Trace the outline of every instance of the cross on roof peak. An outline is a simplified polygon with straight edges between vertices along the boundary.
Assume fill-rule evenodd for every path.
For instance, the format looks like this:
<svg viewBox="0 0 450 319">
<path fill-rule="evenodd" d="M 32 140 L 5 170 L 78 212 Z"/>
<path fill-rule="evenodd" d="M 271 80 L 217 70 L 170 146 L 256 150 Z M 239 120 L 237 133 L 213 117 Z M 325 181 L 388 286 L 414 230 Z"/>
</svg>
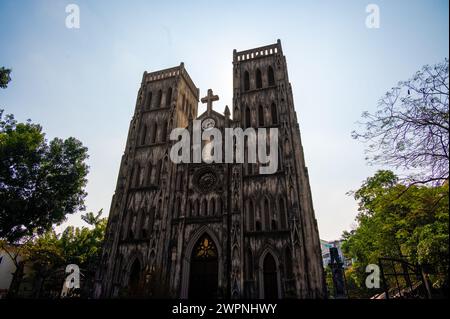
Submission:
<svg viewBox="0 0 450 319">
<path fill-rule="evenodd" d="M 212 89 L 208 89 L 207 94 L 207 96 L 203 97 L 201 100 L 202 103 L 207 103 L 207 112 L 209 113 L 212 109 L 212 103 L 219 100 L 219 96 L 217 95 L 213 95 L 213 93 Z"/>
</svg>

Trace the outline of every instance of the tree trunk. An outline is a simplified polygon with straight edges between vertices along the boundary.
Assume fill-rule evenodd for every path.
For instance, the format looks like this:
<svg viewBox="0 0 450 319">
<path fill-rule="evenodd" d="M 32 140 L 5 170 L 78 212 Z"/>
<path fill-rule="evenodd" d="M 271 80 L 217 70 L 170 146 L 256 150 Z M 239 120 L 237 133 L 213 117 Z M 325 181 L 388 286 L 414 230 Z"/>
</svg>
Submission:
<svg viewBox="0 0 450 319">
<path fill-rule="evenodd" d="M 18 295 L 21 282 L 23 278 L 24 272 L 24 263 L 22 262 L 18 262 L 16 266 L 16 270 L 13 274 L 13 278 L 10 285 L 7 295 L 7 299 L 11 299 L 19 297 L 19 295 Z"/>
</svg>

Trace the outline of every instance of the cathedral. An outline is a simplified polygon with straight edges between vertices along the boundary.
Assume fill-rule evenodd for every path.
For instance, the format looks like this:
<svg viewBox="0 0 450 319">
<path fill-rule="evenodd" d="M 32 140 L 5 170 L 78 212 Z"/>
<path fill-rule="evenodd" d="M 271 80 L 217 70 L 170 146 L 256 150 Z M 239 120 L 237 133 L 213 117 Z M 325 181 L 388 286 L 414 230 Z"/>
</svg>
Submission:
<svg viewBox="0 0 450 319">
<path fill-rule="evenodd" d="M 327 298 L 317 224 L 314 213 L 309 181 L 287 67 L 280 40 L 277 43 L 244 51 L 233 51 L 233 99 L 231 107 L 225 106 L 223 113 L 215 111 L 213 103 L 220 98 L 209 89 L 206 97 L 201 98 L 199 90 L 190 77 L 183 63 L 176 67 L 150 73 L 144 72 L 128 134 L 125 150 L 122 157 L 115 192 L 112 201 L 102 256 L 95 279 L 95 298 L 139 297 L 154 298 L 234 298 L 261 299 L 296 298 Z M 239 128 L 278 129 L 278 165 L 274 174 L 260 174 L 259 163 L 223 163 L 173 163 L 169 151 L 176 141 L 170 139 L 171 130 L 184 127 L 191 133 L 194 120 L 202 121 L 201 129 L 213 127 L 222 131 L 226 128 Z M 198 102 L 207 103 L 207 111 L 198 115 Z"/>
</svg>

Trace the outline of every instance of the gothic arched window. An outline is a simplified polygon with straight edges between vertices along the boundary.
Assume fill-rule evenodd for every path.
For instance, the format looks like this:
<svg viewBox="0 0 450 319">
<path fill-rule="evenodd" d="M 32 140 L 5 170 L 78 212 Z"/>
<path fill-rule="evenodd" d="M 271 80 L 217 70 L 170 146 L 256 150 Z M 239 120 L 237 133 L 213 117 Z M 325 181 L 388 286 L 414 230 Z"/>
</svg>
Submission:
<svg viewBox="0 0 450 319">
<path fill-rule="evenodd" d="M 141 173 L 141 169 L 139 164 L 136 164 L 134 169 L 134 173 L 132 185 L 135 187 L 141 186 L 140 185 Z"/>
<path fill-rule="evenodd" d="M 158 93 L 156 103 L 156 108 L 160 108 L 161 107 L 162 97 L 162 90 L 159 90 Z"/>
<path fill-rule="evenodd" d="M 266 197 L 264 200 L 264 208 L 263 206 L 264 214 L 264 224 L 265 230 L 270 230 L 270 210 L 269 201 Z"/>
<path fill-rule="evenodd" d="M 276 218 L 272 218 L 271 223 L 271 229 L 273 230 L 277 230 L 278 228 L 278 224 L 276 220 Z"/>
<path fill-rule="evenodd" d="M 180 189 L 182 190 L 184 186 L 183 179 L 184 175 L 183 177 L 184 172 L 181 171 L 179 175 L 180 185 L 179 189 Z"/>
<path fill-rule="evenodd" d="M 256 216 L 255 219 L 255 230 L 257 231 L 261 231 L 262 229 L 262 225 L 261 218 L 262 220 L 261 213 L 260 205 L 256 205 L 258 206 L 254 207 L 254 211 Z"/>
<path fill-rule="evenodd" d="M 250 109 L 247 105 L 245 111 L 245 128 L 251 127 L 251 114 Z"/>
<path fill-rule="evenodd" d="M 149 109 L 151 108 L 152 98 L 152 92 L 150 92 L 152 91 L 148 92 L 146 100 L 146 108 Z"/>
<path fill-rule="evenodd" d="M 244 91 L 248 91 L 250 88 L 250 80 L 248 71 L 245 71 L 244 74 Z"/>
<path fill-rule="evenodd" d="M 160 181 L 161 170 L 162 166 L 162 160 L 158 160 L 157 165 L 156 163 L 155 180 L 155 185 L 158 185 Z"/>
<path fill-rule="evenodd" d="M 141 139 L 140 143 L 141 145 L 145 145 L 146 143 L 147 130 L 147 126 L 145 125 L 144 124 L 141 134 Z"/>
<path fill-rule="evenodd" d="M 172 96 L 172 89 L 173 88 L 169 87 L 166 97 L 166 105 L 168 108 L 171 104 Z"/>
<path fill-rule="evenodd" d="M 246 280 L 252 280 L 253 278 L 253 256 L 251 251 L 250 248 L 247 248 L 246 255 L 246 263 L 245 272 Z"/>
<path fill-rule="evenodd" d="M 280 197 L 279 202 L 279 210 L 280 214 L 281 226 L 282 229 L 286 229 L 287 228 L 287 224 L 286 217 L 287 219 L 286 213 L 284 201 L 282 197 Z"/>
<path fill-rule="evenodd" d="M 261 104 L 260 106 L 259 104 L 258 109 L 258 118 L 259 126 L 263 126 L 265 125 L 264 116 L 264 110 Z"/>
<path fill-rule="evenodd" d="M 247 228 L 249 231 L 253 231 L 254 229 L 254 210 L 253 203 L 251 199 L 249 199 L 247 203 Z"/>
<path fill-rule="evenodd" d="M 262 88 L 262 77 L 260 69 L 258 68 L 256 71 L 256 88 Z"/>
<path fill-rule="evenodd" d="M 199 216 L 200 208 L 199 199 L 196 199 L 194 203 L 194 208 L 193 215 L 195 216 Z"/>
<path fill-rule="evenodd" d="M 202 200 L 201 211 L 201 215 L 203 216 L 207 216 L 208 209 L 207 204 L 207 203 L 206 199 L 204 199 Z"/>
<path fill-rule="evenodd" d="M 216 214 L 218 216 L 220 216 L 222 213 L 222 202 L 221 198 L 217 198 L 216 209 L 215 215 Z"/>
<path fill-rule="evenodd" d="M 139 293 L 139 289 L 141 282 L 141 267 L 140 263 L 138 259 L 136 259 L 133 263 L 130 270 L 129 285 L 129 287 L 130 295 L 133 296 L 137 295 Z"/>
<path fill-rule="evenodd" d="M 152 184 L 152 171 L 153 167 L 151 161 L 149 161 L 147 166 L 146 185 L 149 186 Z"/>
<path fill-rule="evenodd" d="M 128 230 L 128 239 L 135 239 L 135 227 L 137 218 L 137 214 L 134 212 L 132 212 L 130 218 Z"/>
<path fill-rule="evenodd" d="M 161 132 L 161 134 L 160 138 L 161 142 L 165 142 L 167 139 L 167 123 L 165 120 L 162 125 Z"/>
<path fill-rule="evenodd" d="M 150 135 L 150 143 L 152 144 L 156 142 L 157 132 L 157 125 L 158 124 L 154 123 L 151 128 Z"/>
<path fill-rule="evenodd" d="M 215 215 L 216 210 L 215 199 L 213 198 L 211 198 L 209 202 L 208 211 L 208 215 L 213 216 Z"/>
<path fill-rule="evenodd" d="M 278 124 L 278 117 L 276 105 L 277 104 L 273 103 L 271 105 L 271 110 L 272 124 Z"/>
<path fill-rule="evenodd" d="M 275 80 L 273 68 L 270 65 L 268 68 L 268 85 L 271 86 L 275 85 Z"/>
<path fill-rule="evenodd" d="M 185 216 L 190 217 L 192 216 L 192 205 L 190 200 L 185 200 L 187 201 L 187 205 L 185 213 Z"/>
<path fill-rule="evenodd" d="M 279 145 L 278 158 L 278 170 L 282 170 L 283 168 L 283 156 L 282 149 L 281 145 Z"/>
</svg>

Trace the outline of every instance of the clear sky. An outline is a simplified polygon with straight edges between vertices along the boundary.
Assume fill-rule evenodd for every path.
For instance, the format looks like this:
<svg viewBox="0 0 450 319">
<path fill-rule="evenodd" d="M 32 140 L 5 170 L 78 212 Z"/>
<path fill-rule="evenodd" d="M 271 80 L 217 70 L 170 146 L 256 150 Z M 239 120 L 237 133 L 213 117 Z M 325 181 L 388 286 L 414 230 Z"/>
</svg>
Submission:
<svg viewBox="0 0 450 319">
<path fill-rule="evenodd" d="M 425 64 L 434 64 L 449 56 L 449 4 L 448 0 L 416 1 L 333 1 L 108 1 L 102 0 L 78 1 L 10 1 L 0 0 L 0 65 L 13 68 L 12 81 L 7 89 L 0 91 L 0 107 L 23 121 L 29 118 L 43 126 L 48 138 L 73 136 L 81 140 L 89 149 L 90 168 L 87 203 L 88 210 L 96 211 L 102 208 L 108 213 L 138 89 L 144 70 L 153 71 L 178 65 L 182 60 L 203 97 L 209 87 L 221 97 L 214 109 L 222 112 L 226 105 L 232 105 L 232 49 L 242 50 L 273 43 L 280 38 L 286 56 L 311 184 L 315 210 L 321 238 L 328 240 L 339 238 L 343 230 L 351 229 L 356 213 L 356 202 L 345 193 L 357 188 L 365 178 L 373 174 L 376 168 L 367 166 L 364 160 L 363 145 L 351 139 L 351 133 L 364 110 L 374 110 L 380 97 L 400 80 L 406 80 Z M 380 29 L 368 29 L 365 24 L 366 6 L 372 2 L 380 7 Z M 80 7 L 80 29 L 67 29 L 65 8 L 71 2 Z M 81 225 L 79 214 L 69 216 L 67 223 Z"/>
</svg>

